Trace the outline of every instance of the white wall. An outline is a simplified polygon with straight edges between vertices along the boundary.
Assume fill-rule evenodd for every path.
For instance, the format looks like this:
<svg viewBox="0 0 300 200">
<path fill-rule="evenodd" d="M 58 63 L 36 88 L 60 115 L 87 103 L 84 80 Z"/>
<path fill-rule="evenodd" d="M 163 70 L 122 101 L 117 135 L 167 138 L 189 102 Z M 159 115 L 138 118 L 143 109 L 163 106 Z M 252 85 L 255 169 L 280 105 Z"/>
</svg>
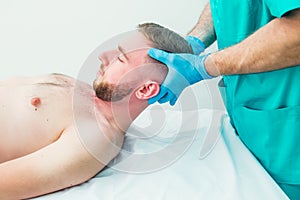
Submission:
<svg viewBox="0 0 300 200">
<path fill-rule="evenodd" d="M 190 30 L 196 22 L 207 0 L 190 0 L 186 1 L 178 0 L 79 0 L 0 0 L 0 79 L 17 75 L 36 75 L 55 72 L 67 74 L 76 78 L 78 71 L 85 60 L 88 56 L 96 47 L 109 38 L 122 32 L 133 30 L 139 22 L 153 21 L 168 27 L 180 33 L 184 34 Z"/>
</svg>

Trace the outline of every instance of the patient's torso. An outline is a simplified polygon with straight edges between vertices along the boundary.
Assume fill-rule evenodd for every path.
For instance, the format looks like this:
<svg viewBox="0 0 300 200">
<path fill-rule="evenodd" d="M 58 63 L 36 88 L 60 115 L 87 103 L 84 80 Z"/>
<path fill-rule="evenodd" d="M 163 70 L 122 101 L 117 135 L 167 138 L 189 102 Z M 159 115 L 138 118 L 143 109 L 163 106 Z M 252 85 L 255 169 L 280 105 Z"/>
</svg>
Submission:
<svg viewBox="0 0 300 200">
<path fill-rule="evenodd" d="M 65 129 L 73 123 L 73 110 L 72 105 L 74 91 L 75 79 L 61 75 L 53 74 L 44 76 L 32 78 L 16 78 L 3 81 L 0 81 L 0 154 L 0 163 L 8 160 L 28 154 L 52 143 L 58 139 Z M 80 100 L 84 101 L 84 98 L 88 98 L 87 92 L 92 96 L 93 92 L 92 88 L 87 84 L 81 83 L 81 87 L 86 94 L 77 96 Z"/>
</svg>

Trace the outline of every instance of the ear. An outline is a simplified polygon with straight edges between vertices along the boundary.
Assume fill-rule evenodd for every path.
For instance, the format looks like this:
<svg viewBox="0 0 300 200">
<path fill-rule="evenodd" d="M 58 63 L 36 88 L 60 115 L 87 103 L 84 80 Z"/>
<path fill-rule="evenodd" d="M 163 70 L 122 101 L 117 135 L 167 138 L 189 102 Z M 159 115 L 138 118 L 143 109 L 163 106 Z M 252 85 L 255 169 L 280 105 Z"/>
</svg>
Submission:
<svg viewBox="0 0 300 200">
<path fill-rule="evenodd" d="M 159 93 L 160 89 L 160 85 L 157 82 L 153 81 L 148 81 L 138 88 L 135 93 L 136 97 L 141 100 L 147 100 L 155 96 Z"/>
</svg>

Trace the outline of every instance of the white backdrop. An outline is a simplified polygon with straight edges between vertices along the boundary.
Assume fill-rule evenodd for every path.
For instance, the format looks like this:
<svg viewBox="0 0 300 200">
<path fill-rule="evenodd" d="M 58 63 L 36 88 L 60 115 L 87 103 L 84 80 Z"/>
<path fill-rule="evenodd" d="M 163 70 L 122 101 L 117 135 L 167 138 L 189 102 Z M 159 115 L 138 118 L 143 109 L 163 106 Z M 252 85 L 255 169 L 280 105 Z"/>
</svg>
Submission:
<svg viewBox="0 0 300 200">
<path fill-rule="evenodd" d="M 156 22 L 180 33 L 185 34 L 191 29 L 196 22 L 207 1 L 208 0 L 188 0 L 188 1 L 176 0 L 78 0 L 0 0 L 0 80 L 12 76 L 21 76 L 36 75 L 55 72 L 65 74 L 76 77 L 81 66 L 90 53 L 100 44 L 113 36 L 123 32 L 133 30 L 139 23 L 149 21 Z M 198 90 L 203 102 L 203 107 L 210 107 L 205 103 L 209 98 L 207 92 Z M 215 86 L 215 82 L 213 82 L 212 93 L 218 93 Z"/>
</svg>

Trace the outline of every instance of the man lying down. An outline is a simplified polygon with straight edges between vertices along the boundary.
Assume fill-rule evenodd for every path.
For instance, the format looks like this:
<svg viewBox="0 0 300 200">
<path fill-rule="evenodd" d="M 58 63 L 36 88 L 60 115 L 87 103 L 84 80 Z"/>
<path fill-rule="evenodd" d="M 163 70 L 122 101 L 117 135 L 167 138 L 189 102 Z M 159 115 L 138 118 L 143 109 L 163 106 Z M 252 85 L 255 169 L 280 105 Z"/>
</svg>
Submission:
<svg viewBox="0 0 300 200">
<path fill-rule="evenodd" d="M 26 78 L 16 78 L 0 81 L 0 92 L 1 96 L 0 103 L 0 138 L 0 199 L 22 199 L 42 195 L 83 183 L 91 178 L 103 169 L 105 165 L 117 155 L 123 143 L 124 134 L 132 122 L 148 105 L 148 99 L 158 94 L 160 86 L 166 75 L 168 69 L 148 56 L 147 51 L 151 46 L 171 52 L 191 53 L 192 49 L 184 39 L 177 34 L 167 29 L 152 23 L 146 23 L 138 26 L 137 30 L 112 50 L 101 53 L 98 58 L 102 61 L 99 72 L 92 86 L 65 75 L 55 74 Z M 133 43 L 138 44 L 135 48 Z"/>
</svg>

